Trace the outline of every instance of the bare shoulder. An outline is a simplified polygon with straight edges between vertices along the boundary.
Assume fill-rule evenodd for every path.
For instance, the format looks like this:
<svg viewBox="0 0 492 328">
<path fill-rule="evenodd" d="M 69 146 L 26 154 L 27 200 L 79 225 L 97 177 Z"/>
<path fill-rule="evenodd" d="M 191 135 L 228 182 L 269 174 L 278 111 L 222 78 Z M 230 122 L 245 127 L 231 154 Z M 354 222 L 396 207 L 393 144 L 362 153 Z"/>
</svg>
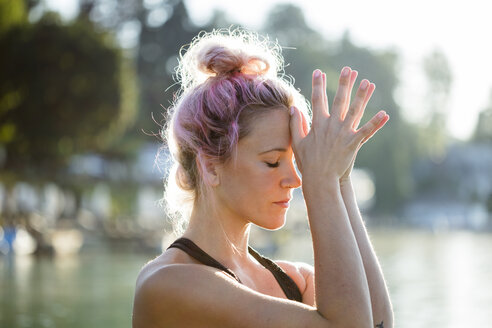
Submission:
<svg viewBox="0 0 492 328">
<path fill-rule="evenodd" d="M 266 295 L 255 291 L 237 282 L 222 272 L 208 266 L 192 264 L 169 264 L 153 267 L 151 263 L 142 270 L 138 278 L 135 292 L 133 316 L 133 328 L 164 327 L 306 327 L 319 327 L 326 326 L 327 320 L 318 313 L 315 308 L 301 303 Z"/>
<path fill-rule="evenodd" d="M 274 262 L 276 263 L 292 278 L 297 285 L 303 296 L 303 303 L 314 306 L 314 269 L 312 265 L 302 262 L 292 262 L 288 261 L 278 260 Z"/>
<path fill-rule="evenodd" d="M 179 313 L 186 312 L 192 304 L 193 300 L 197 299 L 194 294 L 200 290 L 199 283 L 194 283 L 204 278 L 204 270 L 211 271 L 208 267 L 192 264 L 175 263 L 167 264 L 156 261 L 151 261 L 143 268 L 137 278 L 134 300 L 133 311 L 133 327 L 138 328 L 142 327 L 179 326 Z M 194 326 L 191 322 L 188 326 L 192 327 Z"/>
</svg>

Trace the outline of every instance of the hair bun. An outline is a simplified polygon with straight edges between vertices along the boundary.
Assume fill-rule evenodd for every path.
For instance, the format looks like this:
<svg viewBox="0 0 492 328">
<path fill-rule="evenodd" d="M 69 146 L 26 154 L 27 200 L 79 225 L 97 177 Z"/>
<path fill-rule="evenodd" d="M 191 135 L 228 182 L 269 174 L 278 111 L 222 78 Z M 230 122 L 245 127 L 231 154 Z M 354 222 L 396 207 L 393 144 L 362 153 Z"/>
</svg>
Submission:
<svg viewBox="0 0 492 328">
<path fill-rule="evenodd" d="M 270 66 L 268 62 L 262 58 L 252 56 L 246 53 L 241 49 L 231 49 L 217 43 L 215 44 L 207 44 L 198 55 L 198 69 L 203 73 L 217 76 L 226 75 L 238 72 L 248 74 L 262 75 L 268 72 Z"/>
<path fill-rule="evenodd" d="M 229 76 L 238 73 L 250 75 L 260 75 L 265 76 L 269 75 L 276 76 L 279 67 L 283 67 L 280 54 L 280 47 L 277 43 L 272 44 L 268 39 L 260 40 L 258 34 L 238 29 L 234 30 L 215 30 L 209 33 L 199 34 L 192 42 L 187 49 L 184 54 L 181 54 L 180 64 L 177 71 L 180 82 L 185 90 L 203 82 L 210 77 L 218 77 Z"/>
</svg>

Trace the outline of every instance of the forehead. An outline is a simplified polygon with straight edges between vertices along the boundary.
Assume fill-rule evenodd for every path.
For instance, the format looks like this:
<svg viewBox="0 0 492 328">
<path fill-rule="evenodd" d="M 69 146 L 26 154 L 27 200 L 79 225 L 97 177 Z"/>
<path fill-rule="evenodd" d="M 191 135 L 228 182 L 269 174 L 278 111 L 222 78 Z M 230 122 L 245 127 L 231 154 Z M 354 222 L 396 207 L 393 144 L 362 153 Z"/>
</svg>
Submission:
<svg viewBox="0 0 492 328">
<path fill-rule="evenodd" d="M 239 141 L 238 145 L 239 151 L 242 150 L 259 152 L 269 150 L 275 148 L 287 148 L 290 144 L 290 128 L 289 130 L 290 117 L 288 111 L 284 109 L 279 109 L 266 112 L 251 122 L 250 133 Z"/>
</svg>

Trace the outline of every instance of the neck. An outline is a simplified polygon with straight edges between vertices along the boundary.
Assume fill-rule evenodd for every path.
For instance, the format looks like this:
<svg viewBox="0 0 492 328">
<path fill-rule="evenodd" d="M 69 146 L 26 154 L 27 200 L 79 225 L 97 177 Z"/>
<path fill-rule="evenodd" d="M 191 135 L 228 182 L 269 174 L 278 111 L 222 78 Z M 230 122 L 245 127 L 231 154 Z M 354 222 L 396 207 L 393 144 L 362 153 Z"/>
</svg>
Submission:
<svg viewBox="0 0 492 328">
<path fill-rule="evenodd" d="M 248 247 L 250 228 L 250 223 L 236 217 L 223 208 L 212 211 L 206 202 L 202 202 L 198 201 L 195 205 L 191 215 L 188 227 L 182 236 L 190 239 L 211 256 L 224 265 L 231 269 L 243 267 L 252 261 L 248 255 Z"/>
</svg>

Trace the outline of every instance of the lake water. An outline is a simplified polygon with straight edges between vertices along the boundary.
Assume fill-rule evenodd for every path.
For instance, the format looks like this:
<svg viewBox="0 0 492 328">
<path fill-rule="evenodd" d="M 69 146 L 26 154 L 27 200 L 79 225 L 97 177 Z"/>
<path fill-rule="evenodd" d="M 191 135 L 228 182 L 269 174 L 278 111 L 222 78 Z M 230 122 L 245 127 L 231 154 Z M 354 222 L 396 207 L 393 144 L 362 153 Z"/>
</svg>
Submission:
<svg viewBox="0 0 492 328">
<path fill-rule="evenodd" d="M 429 327 L 492 327 L 492 235 L 467 232 L 450 232 L 435 234 L 428 232 L 405 230 L 371 230 L 370 235 L 379 258 L 388 284 L 395 313 L 395 327 Z M 115 247 L 86 247 L 78 256 L 62 258 L 52 257 L 21 257 L 9 258 L 0 255 L 0 327 L 11 328 L 24 327 L 130 327 L 134 285 L 136 275 L 144 263 L 156 256 L 157 252 L 139 252 L 128 246 Z M 298 238 L 295 243 L 290 242 L 280 249 L 275 257 L 312 263 L 311 246 L 307 238 Z"/>
</svg>

